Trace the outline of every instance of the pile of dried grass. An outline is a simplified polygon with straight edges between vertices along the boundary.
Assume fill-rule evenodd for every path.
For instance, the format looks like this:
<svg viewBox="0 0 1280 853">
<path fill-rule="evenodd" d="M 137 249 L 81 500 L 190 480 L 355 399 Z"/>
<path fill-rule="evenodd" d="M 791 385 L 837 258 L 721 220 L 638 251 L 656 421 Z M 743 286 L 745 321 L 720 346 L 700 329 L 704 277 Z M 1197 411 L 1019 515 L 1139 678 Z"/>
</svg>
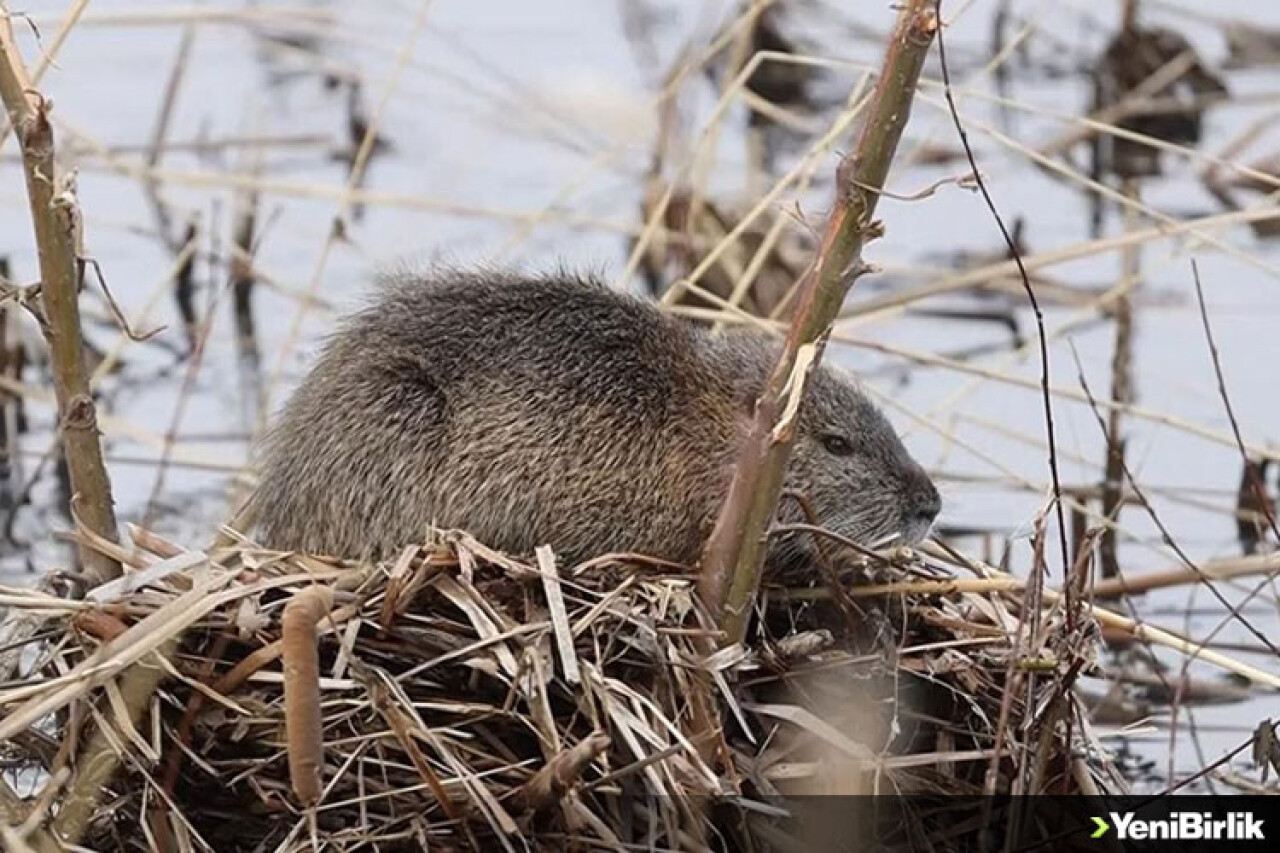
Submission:
<svg viewBox="0 0 1280 853">
<path fill-rule="evenodd" d="M 868 558 L 840 582 L 788 587 L 777 577 L 762 596 L 751 647 L 721 650 L 710 657 L 689 571 L 630 557 L 604 557 L 570 570 L 543 550 L 533 563 L 507 558 L 458 533 L 404 551 L 393 564 L 356 566 L 267 551 L 243 541 L 205 556 L 136 532 L 135 571 L 74 603 L 32 591 L 5 591 L 11 615 L 44 620 L 24 647 L 3 650 L 8 673 L 0 693 L 4 779 L 0 803 L 33 849 L 44 849 L 49 826 L 97 850 L 564 849 L 785 849 L 777 810 L 757 804 L 781 793 L 952 793 L 1115 790 L 1115 776 L 1090 738 L 1064 674 L 1082 666 L 1056 610 L 1045 607 L 1033 648 L 1018 627 L 1024 591 L 1009 578 L 975 577 L 951 584 L 942 551 Z M 722 734 L 699 737 L 699 696 L 724 723 Z M 909 826 L 919 837 L 951 827 L 925 817 Z M 1070 746 L 1058 720 L 1076 718 Z"/>
</svg>

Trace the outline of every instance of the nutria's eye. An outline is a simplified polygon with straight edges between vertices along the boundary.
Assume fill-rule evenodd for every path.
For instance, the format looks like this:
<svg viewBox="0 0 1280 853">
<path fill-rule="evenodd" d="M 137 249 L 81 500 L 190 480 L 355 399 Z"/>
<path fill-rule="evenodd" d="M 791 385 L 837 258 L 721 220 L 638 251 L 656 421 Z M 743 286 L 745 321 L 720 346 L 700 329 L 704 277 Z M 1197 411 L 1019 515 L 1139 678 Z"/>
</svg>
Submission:
<svg viewBox="0 0 1280 853">
<path fill-rule="evenodd" d="M 822 445 L 830 453 L 837 456 L 846 456 L 853 454 L 853 448 L 850 442 L 842 436 L 835 434 L 826 434 L 821 439 Z"/>
</svg>

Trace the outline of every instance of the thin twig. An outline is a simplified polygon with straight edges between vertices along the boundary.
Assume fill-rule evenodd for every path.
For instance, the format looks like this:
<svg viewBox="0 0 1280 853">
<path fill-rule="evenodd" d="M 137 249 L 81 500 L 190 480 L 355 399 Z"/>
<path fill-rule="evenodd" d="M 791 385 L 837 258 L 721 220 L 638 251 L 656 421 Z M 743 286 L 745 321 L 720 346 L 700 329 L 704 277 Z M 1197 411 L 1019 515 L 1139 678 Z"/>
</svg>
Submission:
<svg viewBox="0 0 1280 853">
<path fill-rule="evenodd" d="M 1217 388 L 1230 424 L 1236 443 L 1257 502 L 1277 540 L 1280 541 L 1280 533 L 1272 506 L 1266 495 L 1264 485 L 1260 482 L 1256 472 L 1250 465 L 1250 460 L 1226 385 L 1220 357 L 1208 315 L 1201 281 L 1197 263 L 1193 257 L 1191 264 L 1199 311 L 1216 378 Z"/>
<path fill-rule="evenodd" d="M 1041 370 L 1040 386 L 1043 405 L 1049 464 L 1058 529 L 1063 575 L 1071 570 L 1066 532 L 1067 527 L 1063 505 L 1052 400 L 1050 389 L 1050 363 L 1043 315 L 1019 250 L 1003 221 L 982 176 L 954 100 L 946 57 L 945 41 L 940 24 L 938 34 L 939 56 L 945 96 L 953 122 L 970 166 L 973 179 L 1000 231 L 1016 267 L 1035 318 Z M 1072 626 L 1073 609 L 1068 605 L 1069 630 Z M 937 15 L 941 20 L 941 0 L 936 0 Z M 1070 590 L 1070 585 L 1064 577 L 1064 587 Z"/>
<path fill-rule="evenodd" d="M 1159 531 L 1163 540 L 1208 589 L 1215 599 L 1227 609 L 1229 616 L 1237 621 L 1251 633 L 1273 654 L 1280 658 L 1280 649 L 1246 618 L 1240 611 L 1241 604 L 1232 604 L 1221 592 L 1213 581 L 1185 551 L 1177 542 L 1146 496 L 1126 462 L 1121 459 L 1121 469 L 1130 488 Z M 1077 354 L 1076 356 L 1078 379 L 1091 405 L 1091 409 L 1101 430 L 1106 434 L 1106 423 L 1096 405 Z"/>
</svg>

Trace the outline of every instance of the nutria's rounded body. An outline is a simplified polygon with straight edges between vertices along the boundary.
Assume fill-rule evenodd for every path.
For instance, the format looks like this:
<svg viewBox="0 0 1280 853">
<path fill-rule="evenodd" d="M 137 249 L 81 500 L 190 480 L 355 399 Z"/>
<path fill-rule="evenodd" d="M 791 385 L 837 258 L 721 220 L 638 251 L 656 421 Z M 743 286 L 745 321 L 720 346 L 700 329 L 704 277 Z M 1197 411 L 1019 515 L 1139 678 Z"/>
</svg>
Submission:
<svg viewBox="0 0 1280 853">
<path fill-rule="evenodd" d="M 272 547 L 352 557 L 383 557 L 423 538 L 429 526 L 465 529 L 491 546 L 521 554 L 547 543 L 567 560 L 626 550 L 693 564 L 728 487 L 733 458 L 753 402 L 777 356 L 777 344 L 748 331 L 713 338 L 708 332 L 664 315 L 655 306 L 567 276 L 528 278 L 485 272 L 388 279 L 374 305 L 348 319 L 284 409 L 262 448 L 258 504 L 262 541 Z M 812 378 L 788 475 L 788 487 L 808 493 L 824 525 L 863 542 L 897 532 L 908 542 L 923 537 L 938 508 L 937 492 L 874 406 L 840 373 L 821 367 Z M 804 555 L 804 537 L 783 537 L 772 554 L 778 560 Z"/>
</svg>

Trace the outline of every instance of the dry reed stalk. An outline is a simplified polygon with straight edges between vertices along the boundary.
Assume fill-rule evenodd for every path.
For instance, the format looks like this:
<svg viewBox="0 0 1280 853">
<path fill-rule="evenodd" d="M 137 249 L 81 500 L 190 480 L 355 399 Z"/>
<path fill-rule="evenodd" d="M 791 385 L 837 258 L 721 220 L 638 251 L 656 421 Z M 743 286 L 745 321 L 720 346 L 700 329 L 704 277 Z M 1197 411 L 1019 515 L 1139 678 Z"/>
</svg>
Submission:
<svg viewBox="0 0 1280 853">
<path fill-rule="evenodd" d="M 1213 580 L 1224 580 L 1261 575 L 1270 575 L 1280 571 L 1280 555 L 1270 554 L 1201 564 L 1200 574 L 1184 566 L 1163 570 L 1129 574 L 1095 582 L 1092 589 L 1094 595 L 1101 598 L 1142 593 L 1152 590 L 1199 583 L 1203 576 Z"/>
<path fill-rule="evenodd" d="M 860 599 L 896 595 L 937 596 L 951 596 L 974 593 L 1016 592 L 1024 590 L 1027 582 L 1021 578 L 1005 576 L 990 578 L 956 578 L 940 580 L 905 581 L 874 584 L 860 584 L 842 592 L 852 599 Z M 811 587 L 771 593 L 771 597 L 778 600 L 795 601 L 827 599 L 833 595 L 833 591 L 823 587 Z"/>
<path fill-rule="evenodd" d="M 1149 494 L 1156 495 L 1169 502 L 1207 512 L 1235 517 L 1236 510 L 1208 497 L 1223 498 L 1239 497 L 1239 489 L 1233 490 L 1166 485 L 1149 485 L 1145 487 Z M 989 431 L 1000 437 L 1031 447 L 1040 448 L 1044 439 L 1013 428 L 992 418 L 970 412 L 958 412 L 953 415 L 954 420 L 969 423 Z M 1082 502 L 1092 499 L 1101 492 L 1097 487 L 1080 485 L 1066 490 L 1072 496 Z M 1003 486 L 1027 489 L 1039 493 L 1044 491 L 1038 483 L 1029 488 L 1019 477 L 1008 476 L 998 482 Z M 1060 455 L 1063 459 L 1086 467 L 1093 464 L 1092 460 L 1081 454 L 1064 449 Z M 973 478 L 965 477 L 967 483 L 990 482 L 983 477 Z M 1128 503 L 1137 499 L 1126 491 L 1122 498 Z"/>
<path fill-rule="evenodd" d="M 700 591 L 704 604 L 724 632 L 723 642 L 729 646 L 744 638 L 765 554 L 764 534 L 775 513 L 794 430 L 795 406 L 802 397 L 807 373 L 820 358 L 822 344 L 856 277 L 866 270 L 861 258 L 863 244 L 880 231 L 872 216 L 897 146 L 908 119 L 917 80 L 939 24 L 935 8 L 926 0 L 913 0 L 902 8 L 855 154 L 845 157 L 837 168 L 837 197 L 817 252 L 800 291 L 798 306 L 781 358 L 757 404 L 751 426 L 742 448 L 729 492 L 703 553 Z"/>
<path fill-rule="evenodd" d="M 924 351 L 847 335 L 832 335 L 832 340 L 854 347 L 896 356 L 914 363 L 942 368 L 1011 386 L 1038 391 L 1040 386 L 1037 380 L 990 368 L 958 361 Z M 1188 419 L 1136 404 L 1118 404 L 1106 399 L 1096 399 L 1092 402 L 1099 410 L 1106 411 L 1116 407 L 1129 416 L 1164 426 L 1226 446 L 1237 447 L 1235 437 L 1228 431 L 1218 430 Z M 1048 390 L 1056 398 L 1089 404 L 1089 397 L 1079 388 L 1055 385 Z M 1261 459 L 1280 460 L 1280 450 L 1255 442 L 1247 442 L 1244 447 L 1251 455 Z"/>
<path fill-rule="evenodd" d="M 199 169 L 147 168 L 143 160 L 110 156 L 100 143 L 93 148 L 104 158 L 103 171 L 130 177 L 141 182 L 153 179 L 169 185 L 199 189 L 234 189 L 294 198 L 332 200 L 352 205 L 376 206 L 517 224 L 540 224 L 548 220 L 582 229 L 627 235 L 639 233 L 634 224 L 626 218 L 608 218 L 569 211 L 529 211 L 506 207 L 453 201 L 425 195 L 387 190 L 352 188 L 274 177 L 256 177 L 250 174 Z M 59 119 L 59 129 L 82 141 L 88 141 L 88 135 L 69 126 L 65 119 Z M 305 303 L 314 304 L 323 302 L 322 298 L 304 287 Z"/>
<path fill-rule="evenodd" d="M 294 596 L 284 608 L 281 643 L 285 677 L 285 713 L 290 777 L 295 795 L 304 806 L 311 807 L 318 803 L 323 793 L 324 750 L 319 679 L 320 675 L 317 642 L 317 630 L 320 622 L 333 609 L 333 593 L 327 586 L 307 587 Z"/>
<path fill-rule="evenodd" d="M 1190 146 L 1165 140 L 1125 128 L 1097 117 L 1053 109 L 1037 102 L 1014 99 L 983 87 L 960 84 L 956 90 L 968 100 L 983 102 L 1020 113 L 1051 119 L 1063 124 L 1076 126 L 1076 133 L 1092 136 L 1103 135 L 1136 142 L 1183 159 L 1214 165 L 1257 181 L 1268 187 L 1280 187 L 1280 176 L 1268 173 L 1265 169 L 1234 161 L 1225 153 L 1214 155 Z M 1228 96 L 1221 95 L 1146 99 L 1125 108 L 1126 117 L 1187 112 L 1192 109 L 1201 110 L 1225 101 L 1237 106 L 1260 104 L 1270 106 L 1276 103 L 1278 95 L 1274 91 L 1258 93 L 1233 93 Z M 778 53 L 762 52 L 756 58 L 766 57 L 771 61 L 810 66 L 840 72 L 875 72 L 874 68 L 862 62 Z M 1040 166 L 1053 160 L 1046 156 L 1061 153 L 1061 145 L 1068 140 L 1065 134 L 1043 146 L 1034 148 L 1020 144 L 1020 149 Z M 925 92 L 942 88 L 942 83 L 934 79 L 922 79 L 919 83 L 922 100 L 933 101 Z M 1152 82 L 1166 82 L 1170 72 L 1180 69 L 1181 59 L 1158 71 Z M 915 150 L 906 154 L 906 162 L 913 163 L 919 159 Z M 917 151 L 928 144 L 928 136 L 916 143 Z M 1078 179 L 1084 179 L 1084 175 L 1068 169 Z"/>
<path fill-rule="evenodd" d="M 170 608 L 152 614 L 112 641 L 102 645 L 78 667 L 59 678 L 34 686 L 13 688 L 0 692 L 0 705 L 10 706 L 22 702 L 0 720 L 0 740 L 12 737 L 33 723 L 64 708 L 89 691 L 97 688 L 152 654 L 195 622 L 222 604 L 224 599 L 213 592 L 232 578 L 222 574 L 200 584 L 174 601 Z"/>
<path fill-rule="evenodd" d="M 1221 169 L 1246 179 L 1260 191 L 1274 190 L 1280 186 L 1280 178 L 1266 170 L 1266 164 L 1250 165 L 1233 160 L 1226 150 L 1218 154 L 1210 154 L 1195 148 L 1161 139 L 1111 124 L 1101 123 L 1089 118 L 1050 110 L 1040 106 L 1001 98 L 977 91 L 967 93 L 971 98 L 992 102 L 1032 114 L 1086 127 L 1094 132 L 1141 144 L 1180 159 L 1198 163 L 1212 172 Z M 1193 101 L 1171 99 L 1160 104 L 1166 112 L 1185 112 L 1190 108 L 1207 106 L 1224 99 L 1218 98 Z M 1024 154 L 1041 166 L 1056 162 L 1043 157 L 1039 150 L 1019 145 Z M 1227 99 L 1236 107 L 1251 99 L 1247 96 L 1233 95 Z M 1063 167 L 1060 174 L 1072 174 L 1077 181 L 1088 180 L 1087 176 Z M 1259 101 L 1269 106 L 1276 104 L 1276 96 L 1272 94 Z"/>
<path fill-rule="evenodd" d="M 370 687 L 374 705 L 389 725 L 401 747 L 409 757 L 415 769 L 426 784 L 447 817 L 451 820 L 459 819 L 459 812 L 435 771 L 431 767 L 415 738 L 416 721 L 395 703 L 385 685 L 375 684 Z"/>
<path fill-rule="evenodd" d="M 1201 574 L 1201 581 L 1211 596 L 1221 604 L 1228 615 L 1215 631 L 1220 629 L 1231 620 L 1235 621 L 1255 637 L 1274 656 L 1280 659 L 1280 649 L 1243 614 L 1242 609 L 1248 602 L 1267 582 L 1255 588 L 1253 595 L 1237 603 L 1233 603 L 1223 595 L 1211 578 L 1204 576 L 1198 565 L 1180 544 L 1155 509 L 1139 484 L 1130 467 L 1121 456 L 1119 466 L 1133 494 L 1159 532 L 1162 540 L 1188 568 Z M 1092 412 L 1100 429 L 1105 435 L 1106 424 L 1091 393 L 1077 354 L 1072 350 L 1076 360 L 1078 382 L 1089 399 Z M 1235 440 L 1242 442 L 1238 434 Z"/>
<path fill-rule="evenodd" d="M 192 24 L 239 25 L 250 27 L 286 27 L 301 32 L 324 31 L 333 24 L 334 16 L 332 12 L 306 4 L 284 4 L 270 8 L 213 9 L 198 5 L 154 10 L 142 9 L 94 12 L 81 16 L 81 25 L 88 27 L 122 27 L 131 28 L 169 26 Z M 42 25 L 49 19 L 44 15 L 32 15 L 33 22 Z"/>
<path fill-rule="evenodd" d="M 166 142 L 165 153 L 183 153 L 201 156 L 208 156 L 223 153 L 229 154 L 244 150 L 255 152 L 274 149 L 323 148 L 330 144 L 332 138 L 328 134 L 308 133 L 284 133 L 286 134 L 234 135 L 188 138 Z M 69 146 L 67 153 L 76 157 L 92 158 L 99 156 L 100 149 L 110 156 L 135 155 L 146 155 L 152 147 L 145 143 L 117 143 L 106 145 L 101 149 L 74 144 Z"/>
<path fill-rule="evenodd" d="M 1077 144 L 1091 140 L 1101 132 L 1101 127 L 1116 126 L 1121 122 L 1136 115 L 1145 114 L 1144 107 L 1148 108 L 1154 96 L 1182 78 L 1199 61 L 1193 51 L 1187 51 L 1170 60 L 1125 94 L 1121 99 L 1102 107 L 1087 117 L 1089 123 L 1079 125 L 1038 148 L 1041 154 L 1051 157 L 1066 153 Z M 1184 112 L 1187 107 L 1184 101 L 1175 101 L 1169 106 Z"/>
<path fill-rule="evenodd" d="M 1280 218 L 1280 213 L 1274 206 L 1257 207 L 1183 220 L 1171 220 L 1166 224 L 1074 244 L 1024 257 L 1022 262 L 1029 272 L 1079 259 L 1119 250 L 1125 246 L 1172 238 L 1185 234 L 1194 235 L 1201 230 Z M 1012 261 L 1001 261 L 980 268 L 947 275 L 936 281 L 904 288 L 892 293 L 869 299 L 859 305 L 861 312 L 874 312 L 910 303 L 924 298 L 962 291 L 995 278 L 1005 278 L 1017 274 L 1017 265 Z M 968 125 L 990 133 L 994 131 L 971 119 L 966 119 Z M 1253 258 L 1253 266 L 1266 262 Z"/>
<path fill-rule="evenodd" d="M 619 160 L 633 156 L 633 140 L 625 138 L 598 154 L 537 213 L 525 220 L 497 251 L 492 259 L 496 262 L 504 261 L 515 248 L 527 240 L 537 226 L 542 224 L 556 212 L 562 210 L 574 195 L 582 189 L 598 170 L 606 166 L 616 166 Z M 740 17 L 691 58 L 681 62 L 667 74 L 659 91 L 649 99 L 644 108 L 663 116 L 673 110 L 677 96 L 690 77 L 703 70 L 735 40 L 747 21 L 744 15 Z M 663 197 L 655 206 L 644 227 L 635 235 L 637 239 L 624 268 L 614 282 L 615 289 L 625 290 L 635 273 L 655 233 L 666 233 L 660 226 L 675 187 L 673 182 L 666 189 Z M 668 159 L 664 151 L 668 147 L 666 137 L 660 137 L 657 160 L 662 163 Z M 727 104 L 731 93 L 727 92 L 721 95 L 721 102 Z M 669 126 L 671 120 L 660 118 L 660 126 Z"/>
<path fill-rule="evenodd" d="M 1253 504 L 1255 513 L 1261 515 L 1267 526 L 1280 542 L 1280 529 L 1276 520 L 1276 507 L 1266 491 L 1264 481 L 1267 462 L 1250 459 L 1227 385 L 1220 355 L 1209 318 L 1197 264 L 1193 258 L 1191 264 L 1199 311 L 1219 394 L 1240 454 L 1243 472 L 1239 495 L 1245 505 Z"/>
<path fill-rule="evenodd" d="M 851 106 L 836 118 L 823 136 L 814 143 L 804 157 L 776 182 L 700 260 L 687 275 L 673 283 L 663 295 L 662 302 L 671 306 L 684 290 L 729 311 L 736 317 L 754 318 L 738 309 L 732 300 L 726 300 L 699 284 L 704 276 L 721 262 L 722 256 L 734 247 L 764 213 L 772 210 L 785 192 L 804 183 L 816 167 L 820 158 L 848 129 L 868 105 L 871 99 L 860 96 L 867 83 L 867 77 L 863 76 L 859 80 L 850 98 Z M 670 199 L 674 183 L 655 210 L 637 244 L 628 267 L 638 262 L 637 254 L 653 236 Z M 764 55 L 756 54 L 741 71 L 730 90 L 737 91 L 760 65 Z M 727 92 L 717 110 L 728 106 Z M 693 241 L 696 235 L 691 234 L 686 238 Z"/>
<path fill-rule="evenodd" d="M 1102 627 L 1124 632 L 1138 639 L 1176 651 L 1186 656 L 1203 661 L 1270 688 L 1280 690 L 1280 676 L 1206 648 L 1205 644 L 1187 639 L 1169 631 L 1087 602 L 1082 606 Z M 969 559 L 965 564 L 967 568 L 979 570 L 986 578 L 1018 580 L 997 568 Z M 1042 592 L 1044 604 L 1053 606 L 1063 602 L 1065 597 L 1060 591 L 1046 587 Z M 949 562 L 954 562 L 954 555 L 942 551 L 931 545 L 924 548 L 927 552 Z M 1203 573 L 1196 576 L 1197 582 L 1204 582 Z"/>
<path fill-rule="evenodd" d="M 1106 312 L 1111 304 L 1137 284 L 1137 277 L 1125 277 L 1098 297 L 1087 302 L 1085 308 L 1057 325 L 1049 334 L 1050 339 L 1059 341 L 1076 329 L 1095 322 L 1097 316 Z M 959 402 L 984 385 L 986 381 L 1001 374 L 989 366 L 980 373 L 974 373 L 974 378 L 960 387 L 930 411 L 930 417 L 936 417 L 955 408 Z M 1043 439 L 1030 439 L 988 419 L 980 419 L 984 426 L 1006 436 L 1011 436 L 1021 442 L 1041 446 Z M 1017 363 L 1026 357 L 1026 345 L 1011 350 L 1001 361 L 1007 367 Z M 1149 276 L 1170 264 L 1182 262 L 1182 255 L 1172 255 L 1147 270 Z M 1161 490 L 1167 498 L 1180 502 L 1187 502 L 1186 489 L 1180 487 L 1177 491 Z M 958 413 L 952 416 L 979 421 L 979 416 L 969 413 Z M 1126 412 L 1135 413 L 1139 419 L 1146 419 L 1146 413 L 1138 413 L 1131 407 L 1124 407 Z M 1077 455 L 1076 460 L 1087 465 L 1093 462 Z M 1071 456 L 1070 451 L 1059 451 L 1064 458 Z M 1204 429 L 1200 431 L 1212 438 L 1212 433 Z M 1108 407 L 1115 405 L 1110 401 L 1105 402 Z M 1055 388 L 1054 395 L 1063 396 Z M 1200 506 L 1210 508 L 1201 502 L 1196 503 Z"/>
<path fill-rule="evenodd" d="M 1122 407 L 1134 400 L 1132 355 L 1134 316 L 1131 296 L 1127 290 L 1119 296 L 1110 307 L 1115 323 L 1115 331 L 1111 369 L 1111 400 L 1114 405 L 1108 411 L 1106 434 L 1106 450 L 1102 491 L 1102 513 L 1105 518 L 1118 521 L 1124 497 L 1124 471 L 1126 442 L 1122 434 Z M 1120 575 L 1116 536 L 1114 530 L 1107 528 L 1099 540 L 1099 569 L 1103 578 L 1114 578 Z M 1122 276 L 1139 283 L 1141 275 L 1141 244 L 1127 246 L 1122 254 Z M 1139 200 L 1140 182 L 1135 178 L 1126 178 L 1121 193 L 1135 201 Z M 1137 230 L 1136 208 L 1126 207 L 1124 219 L 1126 231 Z"/>
<path fill-rule="evenodd" d="M 1174 234 L 1184 223 L 1196 223 L 1196 219 L 1185 219 L 1170 215 L 1141 201 L 1138 196 L 1130 196 L 1097 179 L 1082 175 L 1056 161 L 1046 158 L 996 129 L 977 120 L 969 120 L 973 126 L 981 129 L 997 142 L 1024 155 L 1032 162 L 1052 174 L 1056 174 L 1100 197 L 1115 202 L 1120 209 L 1137 211 L 1155 222 L 1165 226 L 1165 233 Z M 1264 271 L 1272 278 L 1280 278 L 1280 268 L 1264 256 L 1247 251 L 1215 235 L 1218 226 L 1210 219 L 1187 229 L 1189 245 L 1194 248 L 1204 242 L 1245 265 Z M 1246 220 L 1256 229 L 1277 219 L 1274 207 L 1265 203 L 1233 211 L 1260 213 L 1264 215 Z M 1131 241 L 1127 245 L 1144 244 L 1150 240 Z M 1137 234 L 1145 232 L 1133 229 Z"/>
<path fill-rule="evenodd" d="M 183 30 L 177 53 L 166 82 L 146 153 L 147 167 L 153 169 L 159 166 L 166 149 L 168 136 L 174 111 L 186 72 L 195 35 L 195 25 L 188 24 Z M 177 239 L 173 232 L 173 212 L 161 193 L 161 186 L 156 180 L 143 183 L 143 191 L 152 210 L 158 236 L 174 256 L 181 251 L 183 244 L 191 239 L 190 232 L 184 240 Z M 183 317 L 190 327 L 194 325 L 194 320 L 184 313 Z"/>
<path fill-rule="evenodd" d="M 752 59 L 753 33 L 764 11 L 775 0 L 748 0 L 746 8 L 741 11 L 734 25 L 735 34 L 729 48 L 719 103 L 727 104 L 749 78 L 740 73 L 746 63 Z M 716 110 L 707 124 L 691 165 L 691 176 L 692 193 L 689 202 L 689 222 L 696 222 L 700 219 L 703 206 L 706 202 L 707 190 L 723 124 L 725 110 Z"/>
<path fill-rule="evenodd" d="M 193 395 L 200 372 L 204 365 L 208 341 L 214 327 L 219 299 L 224 291 L 216 291 L 210 300 L 204 320 L 193 329 L 189 339 L 191 347 L 169 424 L 151 488 L 142 516 L 142 526 L 147 527 L 157 511 L 169 468 L 169 461 L 178 443 L 178 434 L 189 403 Z M 184 282 L 179 278 L 176 289 L 180 302 Z M 193 230 L 188 232 L 188 245 L 198 238 Z M 189 319 L 194 322 L 196 318 L 193 311 Z"/>
<path fill-rule="evenodd" d="M 81 272 L 79 249 L 80 212 L 72 183 L 59 178 L 56 167 L 54 141 L 47 100 L 32 88 L 15 43 L 7 6 L 0 5 L 0 95 L 19 137 L 41 272 L 41 289 L 47 322 L 45 333 L 50 348 L 61 435 L 73 492 L 72 501 L 87 526 L 96 534 L 115 543 L 118 536 L 110 482 L 102 456 L 95 404 L 91 395 L 84 360 L 78 301 Z M 122 570 L 119 562 L 82 545 L 79 553 L 89 587 L 119 576 Z"/>
</svg>

